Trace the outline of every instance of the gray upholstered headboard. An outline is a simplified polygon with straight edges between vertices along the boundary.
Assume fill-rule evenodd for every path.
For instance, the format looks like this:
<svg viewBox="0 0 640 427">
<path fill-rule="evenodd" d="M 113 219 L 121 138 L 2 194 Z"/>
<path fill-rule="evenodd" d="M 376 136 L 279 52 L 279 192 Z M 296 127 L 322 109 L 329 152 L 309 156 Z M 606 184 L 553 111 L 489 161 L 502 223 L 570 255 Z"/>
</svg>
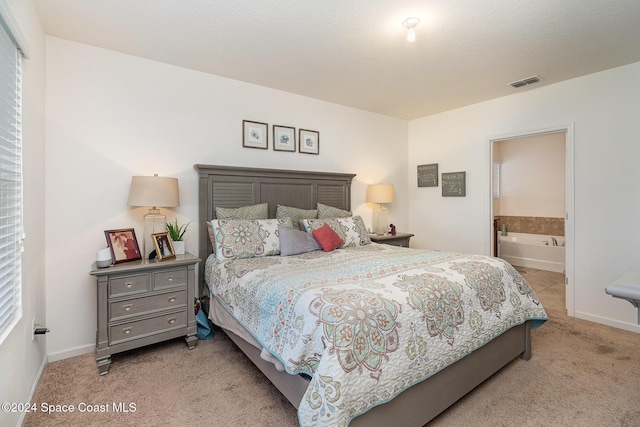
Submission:
<svg viewBox="0 0 640 427">
<path fill-rule="evenodd" d="M 252 168 L 194 164 L 199 176 L 199 223 L 200 235 L 199 256 L 202 260 L 200 267 L 200 287 L 204 287 L 204 262 L 213 249 L 208 234 L 206 222 L 215 218 L 215 207 L 233 208 L 264 203 L 269 203 L 269 218 L 274 218 L 278 204 L 305 209 L 315 209 L 318 202 L 324 204 L 347 210 L 351 210 L 351 182 L 355 174 Z"/>
</svg>

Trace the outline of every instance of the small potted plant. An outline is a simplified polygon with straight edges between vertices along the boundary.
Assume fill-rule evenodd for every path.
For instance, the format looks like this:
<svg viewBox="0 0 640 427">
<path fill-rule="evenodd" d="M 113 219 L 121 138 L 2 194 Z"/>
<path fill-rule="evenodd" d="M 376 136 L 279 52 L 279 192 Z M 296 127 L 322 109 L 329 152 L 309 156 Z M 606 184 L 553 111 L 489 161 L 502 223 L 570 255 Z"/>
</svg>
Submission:
<svg viewBox="0 0 640 427">
<path fill-rule="evenodd" d="M 185 248 L 184 244 L 183 237 L 189 226 L 190 222 L 182 225 L 178 225 L 177 219 L 172 223 L 166 223 L 166 229 L 169 235 L 173 242 L 173 245 L 176 255 L 183 255 L 185 252 Z"/>
</svg>

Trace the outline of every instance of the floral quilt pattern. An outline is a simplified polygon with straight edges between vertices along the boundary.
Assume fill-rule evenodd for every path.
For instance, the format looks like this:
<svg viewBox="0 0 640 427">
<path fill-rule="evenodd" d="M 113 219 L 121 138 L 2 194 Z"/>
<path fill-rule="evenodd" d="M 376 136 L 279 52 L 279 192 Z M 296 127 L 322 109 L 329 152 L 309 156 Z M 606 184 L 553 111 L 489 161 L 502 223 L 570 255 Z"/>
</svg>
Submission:
<svg viewBox="0 0 640 427">
<path fill-rule="evenodd" d="M 347 426 L 351 419 L 382 403 L 390 400 L 410 386 L 425 379 L 480 347 L 513 326 L 532 320 L 532 327 L 537 327 L 548 318 L 528 283 L 507 263 L 497 258 L 403 248 L 386 245 L 371 244 L 342 249 L 327 253 L 319 251 L 288 257 L 273 256 L 216 262 L 213 256 L 206 263 L 206 278 L 213 296 L 242 324 L 261 345 L 281 361 L 289 373 L 305 373 L 311 377 L 309 387 L 299 406 L 298 415 L 301 426 Z"/>
</svg>

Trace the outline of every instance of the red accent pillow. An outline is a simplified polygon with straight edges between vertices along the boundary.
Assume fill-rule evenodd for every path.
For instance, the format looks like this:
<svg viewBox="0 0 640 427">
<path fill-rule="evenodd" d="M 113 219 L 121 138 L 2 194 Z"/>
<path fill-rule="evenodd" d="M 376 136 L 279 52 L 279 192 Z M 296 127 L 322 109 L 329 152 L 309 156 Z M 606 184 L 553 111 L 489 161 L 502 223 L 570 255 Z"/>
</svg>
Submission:
<svg viewBox="0 0 640 427">
<path fill-rule="evenodd" d="M 343 245 L 345 243 L 342 239 L 334 230 L 329 227 L 330 226 L 326 224 L 321 227 L 317 229 L 312 231 L 313 236 L 320 245 L 325 252 L 329 252 Z"/>
</svg>

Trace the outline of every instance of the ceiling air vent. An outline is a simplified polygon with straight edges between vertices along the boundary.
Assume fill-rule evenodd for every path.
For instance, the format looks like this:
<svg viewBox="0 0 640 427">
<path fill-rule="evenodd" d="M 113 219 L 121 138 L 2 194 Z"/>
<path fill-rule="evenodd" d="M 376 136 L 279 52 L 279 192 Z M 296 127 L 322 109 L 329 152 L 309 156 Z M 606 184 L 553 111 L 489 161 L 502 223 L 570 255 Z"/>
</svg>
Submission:
<svg viewBox="0 0 640 427">
<path fill-rule="evenodd" d="M 527 85 L 539 82 L 541 79 L 538 75 L 510 83 L 510 86 L 517 88 Z"/>
</svg>

